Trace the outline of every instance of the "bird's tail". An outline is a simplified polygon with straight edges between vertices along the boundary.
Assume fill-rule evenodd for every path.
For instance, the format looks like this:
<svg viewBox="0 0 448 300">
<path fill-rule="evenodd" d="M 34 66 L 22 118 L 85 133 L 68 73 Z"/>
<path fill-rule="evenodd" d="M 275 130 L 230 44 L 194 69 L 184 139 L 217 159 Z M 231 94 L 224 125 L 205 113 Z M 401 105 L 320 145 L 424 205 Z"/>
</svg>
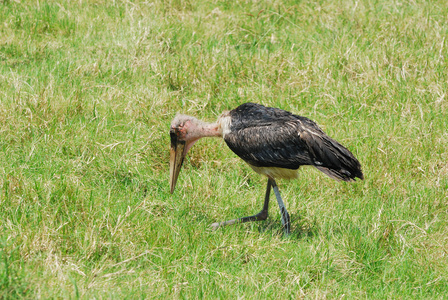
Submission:
<svg viewBox="0 0 448 300">
<path fill-rule="evenodd" d="M 330 177 L 337 180 L 349 181 L 353 181 L 357 178 L 364 179 L 360 163 L 350 151 L 335 140 L 323 134 L 312 146 L 312 151 L 315 156 L 317 161 L 322 162 L 318 164 L 317 163 L 313 164 L 316 168 Z"/>
<path fill-rule="evenodd" d="M 353 174 L 345 170 L 340 170 L 330 169 L 325 167 L 319 166 L 315 166 L 316 168 L 331 178 L 336 179 L 334 180 L 353 181 L 357 178 L 364 179 L 362 172 L 359 169 L 357 173 Z"/>
</svg>

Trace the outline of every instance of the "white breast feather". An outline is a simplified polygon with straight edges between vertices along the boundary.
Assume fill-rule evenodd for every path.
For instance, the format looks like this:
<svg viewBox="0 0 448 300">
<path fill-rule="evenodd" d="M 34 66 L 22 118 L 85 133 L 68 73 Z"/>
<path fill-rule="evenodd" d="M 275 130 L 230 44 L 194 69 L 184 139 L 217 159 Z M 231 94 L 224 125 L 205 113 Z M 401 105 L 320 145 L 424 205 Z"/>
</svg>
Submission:
<svg viewBox="0 0 448 300">
<path fill-rule="evenodd" d="M 281 179 L 279 178 L 286 179 L 290 179 L 297 178 L 298 176 L 298 170 L 294 170 L 290 169 L 275 167 L 259 167 L 253 166 L 249 164 L 249 165 L 254 171 L 258 173 L 274 179 Z"/>
<path fill-rule="evenodd" d="M 222 137 L 224 138 L 226 134 L 228 134 L 232 131 L 230 130 L 231 124 L 231 118 L 228 112 L 225 112 L 219 117 L 217 122 L 220 128 L 222 133 Z"/>
</svg>

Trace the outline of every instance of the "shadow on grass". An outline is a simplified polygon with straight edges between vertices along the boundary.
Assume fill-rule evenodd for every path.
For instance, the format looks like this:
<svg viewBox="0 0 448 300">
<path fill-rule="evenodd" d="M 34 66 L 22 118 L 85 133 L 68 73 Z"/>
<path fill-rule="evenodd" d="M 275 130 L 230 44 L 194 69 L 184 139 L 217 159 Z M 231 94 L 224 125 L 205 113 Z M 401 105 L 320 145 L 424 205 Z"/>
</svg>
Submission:
<svg viewBox="0 0 448 300">
<path fill-rule="evenodd" d="M 319 232 L 319 226 L 315 221 L 311 222 L 308 220 L 300 218 L 301 217 L 297 215 L 290 217 L 291 224 L 291 228 L 289 238 L 302 239 L 311 239 L 317 236 Z M 255 229 L 257 226 L 260 233 L 270 233 L 274 235 L 284 235 L 283 226 L 281 222 L 280 218 L 268 217 L 267 221 L 261 221 L 253 222 L 252 225 Z"/>
<path fill-rule="evenodd" d="M 283 227 L 280 216 L 276 215 L 269 215 L 267 220 L 254 221 L 245 223 L 235 223 L 230 225 L 220 226 L 217 230 L 224 230 L 233 227 L 240 228 L 241 231 L 251 228 L 252 231 L 275 236 L 284 234 Z M 290 216 L 291 226 L 291 230 L 289 238 L 302 239 L 310 239 L 316 237 L 319 233 L 319 225 L 316 220 L 310 220 L 305 218 L 301 218 L 298 214 Z M 209 226 L 213 223 L 218 222 L 210 220 L 208 213 L 199 213 L 200 209 L 196 209 L 194 214 L 195 216 L 191 222 L 204 223 L 208 224 L 207 227 L 211 231 L 215 231 Z M 191 212 L 188 210 L 187 215 Z M 230 220 L 230 217 L 225 220 Z M 221 223 L 224 220 L 220 220 Z"/>
</svg>

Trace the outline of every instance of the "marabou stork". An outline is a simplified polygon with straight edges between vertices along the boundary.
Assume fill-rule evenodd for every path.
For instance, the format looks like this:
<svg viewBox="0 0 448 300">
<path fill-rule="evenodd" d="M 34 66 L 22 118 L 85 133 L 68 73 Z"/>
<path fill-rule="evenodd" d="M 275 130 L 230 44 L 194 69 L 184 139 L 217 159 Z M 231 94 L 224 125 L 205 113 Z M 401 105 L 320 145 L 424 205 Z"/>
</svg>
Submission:
<svg viewBox="0 0 448 300">
<path fill-rule="evenodd" d="M 246 162 L 255 172 L 267 176 L 268 180 L 263 208 L 258 214 L 251 216 L 211 224 L 212 229 L 216 229 L 221 226 L 250 221 L 265 220 L 268 216 L 268 208 L 271 186 L 276 196 L 280 210 L 284 230 L 287 235 L 290 231 L 290 218 L 279 192 L 275 179 L 280 178 L 297 178 L 299 167 L 303 165 L 312 165 L 333 179 L 353 182 L 355 178 L 364 179 L 360 163 L 349 150 L 323 132 L 313 120 L 280 109 L 268 107 L 253 103 L 245 103 L 233 110 L 223 113 L 218 119 L 216 123 L 207 123 L 190 116 L 178 114 L 171 123 L 170 134 L 171 141 L 170 162 L 170 190 L 173 194 L 183 161 L 188 151 L 196 141 L 203 137 L 222 137 L 232 151 Z"/>
</svg>

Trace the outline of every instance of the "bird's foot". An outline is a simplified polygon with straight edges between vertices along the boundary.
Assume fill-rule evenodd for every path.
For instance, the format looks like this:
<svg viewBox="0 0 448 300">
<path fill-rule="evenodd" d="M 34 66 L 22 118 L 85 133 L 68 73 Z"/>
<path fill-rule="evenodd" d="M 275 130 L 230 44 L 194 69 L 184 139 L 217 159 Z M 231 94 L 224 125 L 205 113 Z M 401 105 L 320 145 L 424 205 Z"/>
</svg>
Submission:
<svg viewBox="0 0 448 300">
<path fill-rule="evenodd" d="M 227 221 L 214 223 L 208 226 L 213 230 L 217 230 L 220 227 L 234 224 L 240 222 L 240 220 L 238 219 L 232 219 L 234 220 L 229 220 Z"/>
<path fill-rule="evenodd" d="M 214 231 L 218 229 L 220 227 L 221 227 L 220 223 L 212 223 L 214 224 L 210 224 L 209 227 L 212 231 Z"/>
</svg>

